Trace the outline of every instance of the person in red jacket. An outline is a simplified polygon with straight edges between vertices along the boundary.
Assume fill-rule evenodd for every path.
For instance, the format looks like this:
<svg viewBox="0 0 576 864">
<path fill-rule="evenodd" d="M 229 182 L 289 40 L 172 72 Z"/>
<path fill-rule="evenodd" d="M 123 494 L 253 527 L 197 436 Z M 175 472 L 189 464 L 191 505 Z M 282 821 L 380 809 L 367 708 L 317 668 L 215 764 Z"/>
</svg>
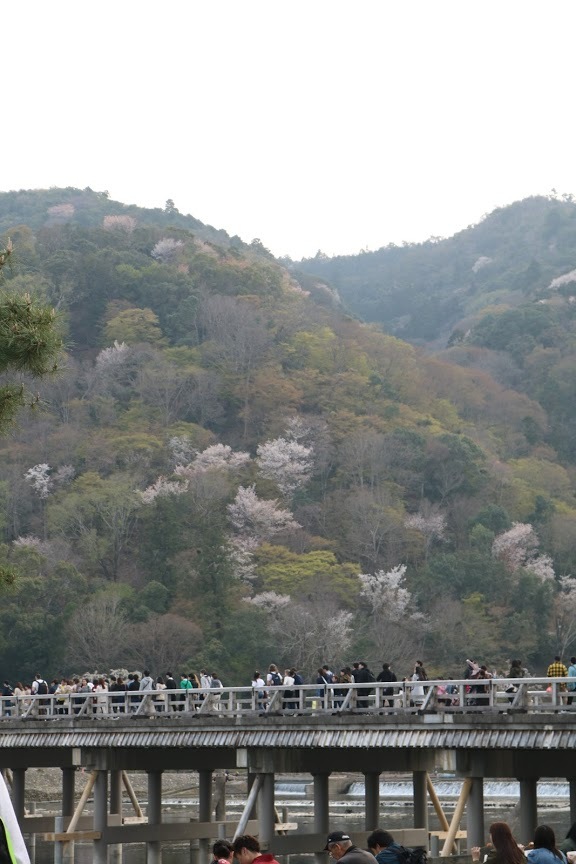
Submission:
<svg viewBox="0 0 576 864">
<path fill-rule="evenodd" d="M 272 853 L 261 853 L 259 841 L 254 837 L 250 835 L 242 835 L 235 839 L 233 843 L 233 850 L 236 858 L 240 864 L 270 864 L 278 864 Z"/>
</svg>

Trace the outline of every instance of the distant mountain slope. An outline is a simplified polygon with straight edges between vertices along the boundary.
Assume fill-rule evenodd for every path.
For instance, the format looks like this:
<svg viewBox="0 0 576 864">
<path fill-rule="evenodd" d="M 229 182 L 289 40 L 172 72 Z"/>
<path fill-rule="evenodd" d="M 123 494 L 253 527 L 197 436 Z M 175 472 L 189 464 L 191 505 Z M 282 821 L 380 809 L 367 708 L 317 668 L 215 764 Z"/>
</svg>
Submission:
<svg viewBox="0 0 576 864">
<path fill-rule="evenodd" d="M 296 267 L 306 273 L 326 280 L 338 290 L 345 305 L 363 319 L 380 323 L 386 331 L 415 342 L 434 342 L 447 339 L 460 320 L 476 313 L 486 305 L 501 304 L 517 305 L 545 294 L 552 280 L 576 267 L 576 204 L 572 201 L 541 197 L 532 197 L 494 211 L 479 223 L 460 232 L 451 238 L 401 246 L 390 246 L 354 256 L 325 257 L 319 256 L 299 262 Z"/>
<path fill-rule="evenodd" d="M 91 190 L 53 189 L 0 195 L 0 226 L 14 241 L 16 266 L 7 276 L 6 289 L 41 297 L 59 309 L 69 351 L 58 375 L 40 384 L 39 403 L 10 438 L 0 439 L 0 565 L 18 568 L 21 576 L 0 604 L 0 664 L 9 677 L 33 675 L 41 663 L 48 674 L 129 668 L 217 668 L 227 684 L 239 682 L 269 661 L 302 668 L 310 680 L 321 663 L 344 664 L 362 655 L 374 665 L 391 660 L 400 675 L 411 673 L 406 659 L 424 655 L 438 672 L 458 671 L 468 649 L 495 668 L 512 655 L 537 664 L 576 643 L 576 631 L 561 624 L 576 618 L 576 536 L 576 499 L 569 459 L 576 405 L 570 337 L 573 317 L 569 282 L 552 289 L 554 304 L 535 301 L 556 265 L 544 260 L 546 244 L 513 222 L 518 241 L 509 255 L 503 228 L 489 231 L 492 243 L 473 240 L 485 225 L 464 233 L 467 251 L 456 261 L 448 252 L 458 241 L 381 252 L 395 264 L 387 302 L 406 302 L 406 322 L 419 323 L 413 301 L 436 274 L 429 331 L 435 338 L 455 316 L 455 284 L 470 323 L 442 357 L 436 357 L 345 312 L 319 272 L 300 273 L 272 256 L 257 240 L 247 245 L 167 206 L 162 210 L 127 207 Z M 549 257 L 569 247 L 572 205 L 532 200 L 529 226 L 560 213 Z M 482 294 L 491 267 L 503 274 L 520 269 L 535 248 L 539 248 L 539 289 L 492 285 L 489 294 Z M 377 254 L 344 261 L 352 268 L 380 262 Z M 492 294 L 501 304 L 486 313 L 472 313 Z M 507 215 L 489 217 L 504 226 Z"/>
</svg>

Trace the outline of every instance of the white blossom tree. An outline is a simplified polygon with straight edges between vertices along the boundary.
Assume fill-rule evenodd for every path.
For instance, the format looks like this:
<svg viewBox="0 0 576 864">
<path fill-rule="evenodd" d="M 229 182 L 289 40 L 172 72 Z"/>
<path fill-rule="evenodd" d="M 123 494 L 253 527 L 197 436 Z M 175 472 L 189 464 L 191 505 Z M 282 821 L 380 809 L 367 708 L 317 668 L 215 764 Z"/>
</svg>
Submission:
<svg viewBox="0 0 576 864">
<path fill-rule="evenodd" d="M 55 487 L 66 485 L 71 482 L 76 473 L 74 467 L 70 465 L 64 465 L 57 469 L 53 469 L 46 463 L 40 463 L 27 470 L 23 476 L 26 479 L 40 499 L 46 499 Z"/>
<path fill-rule="evenodd" d="M 521 569 L 527 570 L 534 573 L 543 581 L 548 581 L 554 579 L 553 561 L 548 555 L 538 554 L 539 538 L 532 525 L 528 523 L 521 523 L 515 522 L 508 531 L 502 533 L 495 538 L 492 547 L 492 555 L 504 563 L 509 572 L 514 573 Z"/>
<path fill-rule="evenodd" d="M 447 524 L 446 516 L 434 507 L 429 513 L 421 512 L 407 516 L 404 523 L 405 527 L 417 531 L 423 535 L 425 539 L 425 550 L 427 558 L 433 543 L 444 541 Z"/>
<path fill-rule="evenodd" d="M 280 508 L 277 500 L 261 499 L 257 496 L 254 485 L 247 487 L 240 486 L 236 495 L 234 502 L 228 505 L 228 515 L 233 526 L 239 534 L 245 537 L 252 538 L 259 543 L 270 539 L 281 532 L 302 527 L 294 519 L 293 515 L 289 510 Z"/>
<path fill-rule="evenodd" d="M 282 660 L 288 665 L 293 665 L 299 668 L 313 669 L 328 661 L 337 665 L 345 661 L 352 643 L 353 633 L 353 617 L 351 612 L 339 609 L 333 598 L 323 598 L 309 599 L 305 603 L 295 602 L 288 596 L 270 592 L 264 592 L 245 601 L 267 612 L 267 628 L 273 637 L 282 632 Z"/>
<path fill-rule="evenodd" d="M 566 656 L 570 648 L 576 641 L 576 579 L 570 576 L 562 576 L 559 580 L 559 589 L 554 599 L 554 618 L 556 641 L 556 650 L 559 656 Z"/>
<path fill-rule="evenodd" d="M 187 476 L 212 470 L 220 470 L 225 469 L 236 470 L 243 466 L 250 461 L 250 455 L 245 452 L 234 452 L 230 446 L 219 443 L 210 446 L 203 451 L 196 454 L 195 458 L 190 462 L 188 466 L 179 466 L 176 473 L 182 476 Z"/>
<path fill-rule="evenodd" d="M 106 348 L 99 352 L 95 361 L 95 368 L 98 373 L 103 373 L 122 365 L 128 358 L 130 351 L 129 346 L 124 342 L 119 342 L 115 339 L 113 345 Z"/>
<path fill-rule="evenodd" d="M 273 481 L 285 496 L 291 496 L 299 488 L 305 485 L 310 478 L 313 466 L 312 449 L 292 440 L 281 437 L 258 445 L 256 461 L 262 476 Z"/>
<path fill-rule="evenodd" d="M 40 499 L 46 499 L 49 495 L 52 483 L 50 475 L 50 466 L 46 463 L 40 463 L 26 470 L 24 477 L 32 487 L 34 491 Z"/>
<path fill-rule="evenodd" d="M 240 581 L 250 583 L 256 578 L 256 565 L 254 559 L 254 553 L 258 545 L 257 539 L 235 535 L 228 536 L 228 557 L 231 564 L 234 577 Z"/>
<path fill-rule="evenodd" d="M 178 252 L 183 246 L 183 241 L 170 238 L 163 238 L 157 242 L 150 253 L 154 259 L 163 263 L 168 263 L 173 261 L 177 258 Z"/>
<path fill-rule="evenodd" d="M 359 579 L 361 586 L 360 595 L 368 607 L 368 623 L 370 635 L 374 641 L 382 659 L 393 664 L 405 660 L 407 656 L 414 656 L 419 652 L 428 624 L 426 616 L 418 610 L 411 592 L 405 586 L 406 565 L 398 565 L 387 571 L 380 570 L 372 574 L 360 574 Z"/>
<path fill-rule="evenodd" d="M 174 466 L 190 464 L 197 452 L 193 446 L 189 436 L 184 435 L 182 436 L 173 436 L 168 440 L 169 448 L 172 454 L 172 459 Z"/>
<path fill-rule="evenodd" d="M 173 495 L 182 495 L 186 490 L 186 484 L 175 481 L 171 481 L 161 475 L 155 482 L 142 491 L 137 489 L 136 494 L 143 503 L 148 504 L 152 503 L 158 498 L 167 497 Z"/>
</svg>

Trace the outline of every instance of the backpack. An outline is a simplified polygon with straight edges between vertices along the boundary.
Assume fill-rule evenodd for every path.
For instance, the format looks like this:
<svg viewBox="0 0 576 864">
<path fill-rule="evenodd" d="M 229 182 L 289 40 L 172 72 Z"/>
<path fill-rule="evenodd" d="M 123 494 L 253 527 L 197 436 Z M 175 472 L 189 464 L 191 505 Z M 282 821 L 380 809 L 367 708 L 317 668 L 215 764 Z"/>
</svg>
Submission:
<svg viewBox="0 0 576 864">
<path fill-rule="evenodd" d="M 283 680 L 281 676 L 280 676 L 278 672 L 272 672 L 271 675 L 271 683 L 275 686 L 281 686 L 283 682 Z"/>
<path fill-rule="evenodd" d="M 427 854 L 425 849 L 421 847 L 413 848 L 409 848 L 401 846 L 399 850 L 394 850 L 396 853 L 398 858 L 399 864 L 427 864 Z"/>
<path fill-rule="evenodd" d="M 48 687 L 47 682 L 43 680 L 38 682 L 38 686 L 37 693 L 39 695 L 47 695 L 48 693 Z"/>
</svg>

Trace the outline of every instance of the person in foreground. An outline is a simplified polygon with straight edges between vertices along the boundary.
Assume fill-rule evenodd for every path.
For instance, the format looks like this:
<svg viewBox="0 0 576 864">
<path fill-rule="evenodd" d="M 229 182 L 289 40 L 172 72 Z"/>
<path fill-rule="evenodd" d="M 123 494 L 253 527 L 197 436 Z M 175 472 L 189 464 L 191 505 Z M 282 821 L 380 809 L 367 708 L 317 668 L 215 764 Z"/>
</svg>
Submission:
<svg viewBox="0 0 576 864">
<path fill-rule="evenodd" d="M 513 836 L 507 823 L 503 822 L 494 822 L 490 827 L 490 837 L 493 848 L 488 853 L 484 861 L 488 864 L 526 864 L 526 859 L 522 850 Z M 473 862 L 480 861 L 481 847 L 472 847 L 471 852 Z"/>
<path fill-rule="evenodd" d="M 565 838 L 562 842 L 558 844 L 557 848 L 561 851 L 565 853 L 572 852 L 576 852 L 576 822 L 570 826 Z"/>
<path fill-rule="evenodd" d="M 234 856 L 234 850 L 232 844 L 225 840 L 219 840 L 214 843 L 212 848 L 213 862 L 218 862 L 218 864 L 232 864 Z"/>
<path fill-rule="evenodd" d="M 555 833 L 551 827 L 546 825 L 539 825 L 535 831 L 533 848 L 526 851 L 526 857 L 531 864 L 566 864 L 566 855 L 556 847 Z"/>
<path fill-rule="evenodd" d="M 339 831 L 333 831 L 328 836 L 326 844 L 323 851 L 328 851 L 331 858 L 337 861 L 343 860 L 345 864 L 374 864 L 374 856 L 368 852 L 353 845 L 349 834 Z"/>
<path fill-rule="evenodd" d="M 278 864 L 272 853 L 261 853 L 259 841 L 253 835 L 242 835 L 235 839 L 233 843 L 233 849 L 234 855 L 240 864 L 253 864 L 254 861 L 257 864 Z"/>
<path fill-rule="evenodd" d="M 381 829 L 376 829 L 367 839 L 367 845 L 379 864 L 398 864 L 399 859 L 399 855 L 402 851 L 402 847 L 396 842 L 390 833 Z"/>
</svg>

